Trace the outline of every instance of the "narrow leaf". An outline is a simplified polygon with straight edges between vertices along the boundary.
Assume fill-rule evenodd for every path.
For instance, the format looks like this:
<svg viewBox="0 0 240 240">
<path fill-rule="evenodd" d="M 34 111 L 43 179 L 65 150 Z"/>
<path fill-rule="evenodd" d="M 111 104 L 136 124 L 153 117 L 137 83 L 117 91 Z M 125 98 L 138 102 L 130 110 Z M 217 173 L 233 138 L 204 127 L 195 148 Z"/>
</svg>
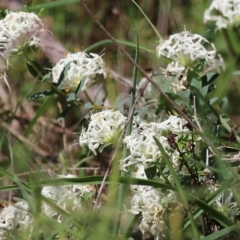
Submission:
<svg viewBox="0 0 240 240">
<path fill-rule="evenodd" d="M 40 92 L 39 92 L 33 95 L 29 98 L 29 100 L 33 100 L 46 97 L 47 96 L 54 94 L 54 90 L 48 90 Z"/>
<path fill-rule="evenodd" d="M 227 235 L 232 232 L 235 227 L 235 225 L 233 226 L 231 226 L 218 231 L 212 234 L 207 236 L 208 237 L 202 238 L 200 239 L 204 240 L 216 240 L 221 238 Z"/>
<path fill-rule="evenodd" d="M 73 104 L 67 104 L 66 108 L 64 109 L 57 120 L 57 121 L 61 121 L 67 114 L 69 111 L 72 105 Z"/>
<path fill-rule="evenodd" d="M 75 93 L 72 93 L 68 94 L 66 101 L 69 102 L 73 101 L 77 98 L 76 97 Z"/>
<path fill-rule="evenodd" d="M 59 77 L 57 84 L 58 84 L 58 88 L 60 88 L 61 90 L 63 80 L 64 80 L 67 75 L 67 73 L 70 68 L 70 66 L 71 62 L 69 62 L 69 64 L 68 62 L 62 71 Z"/>
<path fill-rule="evenodd" d="M 84 85 L 87 77 L 85 77 L 87 76 L 83 77 L 80 81 L 76 90 L 75 91 L 75 95 L 76 95 L 81 91 L 82 91 Z"/>
<path fill-rule="evenodd" d="M 178 190 L 179 194 L 181 198 L 185 209 L 189 209 L 189 205 L 187 197 L 183 189 L 175 171 L 173 167 L 171 161 L 170 163 L 169 157 L 165 151 L 163 147 L 157 138 L 153 137 L 162 155 L 163 159 L 165 162 L 172 176 L 174 183 L 175 183 Z M 196 224 L 191 211 L 188 211 L 188 215 L 191 225 L 193 231 L 194 239 L 199 239 L 199 235 Z"/>
<path fill-rule="evenodd" d="M 26 61 L 27 67 L 29 71 L 32 75 L 35 78 L 41 81 L 42 81 L 43 76 L 46 75 L 46 71 L 40 64 L 35 61 L 30 61 L 32 62 L 27 62 Z"/>
</svg>

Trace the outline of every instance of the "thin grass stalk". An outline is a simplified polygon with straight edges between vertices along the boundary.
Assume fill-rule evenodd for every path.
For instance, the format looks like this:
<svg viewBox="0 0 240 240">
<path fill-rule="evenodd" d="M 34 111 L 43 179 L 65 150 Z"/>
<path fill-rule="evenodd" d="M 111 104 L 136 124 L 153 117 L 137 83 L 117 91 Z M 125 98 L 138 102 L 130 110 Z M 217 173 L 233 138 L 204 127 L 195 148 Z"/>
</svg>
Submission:
<svg viewBox="0 0 240 240">
<path fill-rule="evenodd" d="M 30 133 L 32 130 L 34 126 L 37 121 L 49 107 L 50 102 L 52 102 L 52 97 L 48 97 L 48 98 L 44 100 L 44 101 L 39 108 L 36 113 L 34 117 L 31 121 L 26 129 L 23 134 L 23 136 L 27 137 Z"/>
<path fill-rule="evenodd" d="M 69 5 L 70 4 L 79 2 L 79 0 L 59 0 L 55 2 L 44 3 L 38 4 L 37 5 L 28 7 L 28 10 L 32 11 L 36 10 L 43 9 L 53 8 L 65 5 Z"/>
<path fill-rule="evenodd" d="M 126 128 L 126 132 L 125 136 L 127 136 L 131 134 L 133 121 L 133 116 L 131 113 L 131 109 L 133 108 L 135 101 L 136 96 L 137 76 L 137 69 L 134 65 L 133 72 L 133 82 L 131 90 L 131 97 L 130 101 L 128 118 L 130 118 L 130 119 Z M 120 225 L 121 214 L 121 210 L 123 205 L 125 193 L 125 185 L 121 184 L 120 183 L 119 189 L 117 203 L 116 215 L 114 223 L 113 232 L 116 236 L 118 234 Z M 136 64 L 138 62 L 139 54 L 139 45 L 138 36 L 136 32 L 136 43 L 135 56 L 135 60 Z M 130 150 L 126 149 L 126 145 L 124 143 L 123 154 L 123 159 L 127 157 L 129 153 L 129 151 Z M 121 177 L 123 177 L 127 174 L 123 171 L 121 171 Z"/>
<path fill-rule="evenodd" d="M 85 49 L 85 52 L 89 53 L 90 52 L 94 49 L 100 46 L 108 44 L 112 44 L 113 42 L 109 39 L 104 39 L 106 40 L 102 40 L 91 45 Z M 117 42 L 122 45 L 134 48 L 136 48 L 136 44 L 128 41 L 117 39 L 116 40 Z M 155 55 L 155 51 L 153 51 L 150 49 L 140 45 L 138 46 L 140 50 L 142 50 L 146 51 Z"/>
<path fill-rule="evenodd" d="M 188 208 L 190 207 L 189 205 L 187 197 L 184 192 L 180 182 L 171 163 L 168 158 L 168 156 L 165 151 L 163 147 L 159 141 L 154 137 L 154 139 L 158 147 L 167 166 L 176 185 L 176 187 L 181 198 L 185 209 L 188 210 L 188 216 L 191 223 L 192 228 L 193 232 L 194 238 L 196 240 L 200 239 L 196 224 L 192 214 L 191 209 Z"/>
<path fill-rule="evenodd" d="M 144 16 L 150 25 L 151 26 L 158 37 L 160 39 L 162 39 L 162 37 L 158 31 L 147 16 L 143 11 L 139 5 L 133 0 L 131 1 L 137 6 L 140 11 Z"/>
</svg>

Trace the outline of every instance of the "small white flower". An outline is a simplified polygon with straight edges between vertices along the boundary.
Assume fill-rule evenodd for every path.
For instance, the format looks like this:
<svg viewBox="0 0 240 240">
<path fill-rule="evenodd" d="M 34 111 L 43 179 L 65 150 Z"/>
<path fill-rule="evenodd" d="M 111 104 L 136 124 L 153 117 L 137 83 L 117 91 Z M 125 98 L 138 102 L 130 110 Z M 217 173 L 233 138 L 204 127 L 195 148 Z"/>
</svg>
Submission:
<svg viewBox="0 0 240 240">
<path fill-rule="evenodd" d="M 78 52 L 76 53 L 69 53 L 66 57 L 62 59 L 53 67 L 52 72 L 53 82 L 58 83 L 61 74 L 64 68 L 68 64 L 70 64 L 69 69 L 65 77 L 62 82 L 62 88 L 67 92 L 74 92 L 83 78 L 86 77 L 85 83 L 82 88 L 82 91 L 86 89 L 90 84 L 91 80 L 95 78 L 97 74 L 102 74 L 106 78 L 105 66 L 104 62 L 101 56 L 97 54 L 92 53 L 88 54 L 84 52 Z"/>
<path fill-rule="evenodd" d="M 204 16 L 204 21 L 205 23 L 211 21 L 216 23 L 216 29 L 219 30 L 226 28 L 235 26 L 238 27 L 240 23 L 240 1 L 238 0 L 220 0 L 222 1 L 217 0 L 213 0 L 211 3 L 210 7 L 205 11 Z"/>
<path fill-rule="evenodd" d="M 96 149 L 98 149 L 101 145 L 105 145 L 110 144 L 117 140 L 119 136 L 125 125 L 126 119 L 127 119 L 121 112 L 117 111 L 110 110 L 107 110 L 91 115 L 91 120 L 89 124 L 87 129 L 82 129 L 82 131 L 79 140 L 80 146 L 84 146 L 87 145 L 90 150 L 96 155 Z"/>
<path fill-rule="evenodd" d="M 0 54 L 3 58 L 8 59 L 12 55 L 17 53 L 26 47 L 32 46 L 36 47 L 40 45 L 40 40 L 38 37 L 39 33 L 44 31 L 43 25 L 41 21 L 36 14 L 32 13 L 22 12 L 8 12 L 6 16 L 3 20 L 0 20 Z"/>
</svg>

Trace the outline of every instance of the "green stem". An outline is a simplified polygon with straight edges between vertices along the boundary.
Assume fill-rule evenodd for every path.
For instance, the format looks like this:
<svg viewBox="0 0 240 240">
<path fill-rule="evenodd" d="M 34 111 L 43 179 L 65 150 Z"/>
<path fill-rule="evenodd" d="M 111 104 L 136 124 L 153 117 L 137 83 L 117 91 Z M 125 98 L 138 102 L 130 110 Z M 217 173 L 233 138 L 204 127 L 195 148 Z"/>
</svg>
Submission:
<svg viewBox="0 0 240 240">
<path fill-rule="evenodd" d="M 94 103 L 88 94 L 86 90 L 83 91 L 83 92 L 88 101 L 93 105 L 94 105 Z"/>
</svg>

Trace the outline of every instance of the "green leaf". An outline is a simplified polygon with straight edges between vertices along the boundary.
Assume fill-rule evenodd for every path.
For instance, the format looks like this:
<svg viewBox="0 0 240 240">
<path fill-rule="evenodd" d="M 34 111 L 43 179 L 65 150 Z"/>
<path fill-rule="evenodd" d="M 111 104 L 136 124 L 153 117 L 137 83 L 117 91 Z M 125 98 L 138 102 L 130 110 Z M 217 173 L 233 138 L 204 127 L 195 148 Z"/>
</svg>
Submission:
<svg viewBox="0 0 240 240">
<path fill-rule="evenodd" d="M 89 102 L 87 102 L 84 107 L 86 108 L 84 109 L 92 109 L 93 105 Z"/>
<path fill-rule="evenodd" d="M 125 98 L 123 98 L 123 94 L 119 94 L 116 99 L 114 105 L 116 105 L 119 111 L 123 113 L 125 108 L 124 109 L 124 105 L 128 102 L 129 102 L 130 98 L 129 97 Z"/>
<path fill-rule="evenodd" d="M 212 234 L 207 236 L 208 237 L 201 238 L 201 240 L 212 240 L 223 239 L 221 238 L 227 235 L 232 232 L 235 227 L 235 225 L 228 227 L 218 231 Z"/>
<path fill-rule="evenodd" d="M 41 105 L 37 110 L 35 113 L 35 114 L 34 118 L 30 121 L 27 127 L 24 131 L 23 135 L 26 137 L 28 136 L 33 129 L 38 120 L 44 113 L 46 111 L 49 109 L 49 105 L 52 101 L 52 98 L 50 97 L 48 98 L 47 98 L 43 101 Z"/>
<path fill-rule="evenodd" d="M 89 177 L 73 178 L 65 178 L 51 179 L 39 181 L 37 182 L 39 186 L 43 187 L 44 186 L 58 186 L 67 185 L 88 184 L 101 184 L 104 177 L 105 176 L 87 176 Z M 170 185 L 169 185 L 150 180 L 136 178 L 130 177 L 126 177 L 114 176 L 116 177 L 112 176 L 106 178 L 106 184 L 126 184 L 143 185 L 150 186 L 163 189 L 164 190 L 171 190 L 176 191 L 178 190 Z M 112 180 L 115 179 L 117 180 Z"/>
<path fill-rule="evenodd" d="M 215 89 L 217 87 L 215 85 L 211 84 L 204 86 L 200 91 L 203 96 L 207 95 L 209 93 Z"/>
<path fill-rule="evenodd" d="M 43 76 L 46 75 L 46 71 L 40 64 L 35 61 L 30 61 L 32 62 L 27 61 L 27 63 L 26 61 L 27 67 L 29 71 L 32 75 L 32 76 L 38 80 L 42 81 Z"/>
<path fill-rule="evenodd" d="M 198 78 L 192 78 L 191 80 L 191 84 L 189 84 L 199 90 L 202 89 L 202 82 L 198 80 L 201 80 Z"/>
<path fill-rule="evenodd" d="M 59 78 L 57 84 L 59 89 L 60 88 L 61 90 L 62 86 L 62 83 L 65 78 L 67 75 L 67 73 L 70 68 L 71 62 L 69 62 L 69 64 L 68 62 L 62 71 Z"/>
<path fill-rule="evenodd" d="M 50 8 L 54 8 L 65 5 L 73 3 L 76 3 L 80 1 L 78 0 L 60 0 L 56 1 L 50 1 L 52 2 L 38 4 L 30 7 L 28 7 L 28 10 L 34 11 L 40 8 L 44 8 L 46 9 Z"/>
<path fill-rule="evenodd" d="M 198 199 L 196 199 L 193 201 L 197 204 L 196 205 L 209 214 L 209 216 L 213 217 L 216 220 L 221 224 L 226 227 L 234 225 L 233 224 L 233 222 L 228 218 L 220 212 L 218 211 L 214 208 L 210 206 L 206 203 Z"/>
<path fill-rule="evenodd" d="M 218 78 L 217 77 L 220 75 L 216 73 L 207 73 L 207 74 L 201 77 L 202 85 L 203 86 L 209 85 L 209 84 L 213 83 L 214 80 Z"/>
<path fill-rule="evenodd" d="M 219 119 L 219 115 L 217 111 L 210 105 L 208 101 L 201 93 L 199 89 L 194 86 L 191 86 L 192 92 L 193 90 L 194 95 L 196 95 L 196 99 L 201 103 L 201 106 L 203 106 L 203 110 L 205 111 L 207 110 L 214 114 L 217 119 Z M 201 113 L 198 109 L 198 114 L 202 114 Z"/>
<path fill-rule="evenodd" d="M 55 91 L 53 90 L 44 90 L 46 91 L 39 92 L 33 95 L 29 98 L 29 100 L 33 100 L 46 97 L 47 96 L 54 94 Z"/>
<path fill-rule="evenodd" d="M 77 95 L 81 90 L 82 92 L 82 89 L 85 83 L 87 77 L 85 77 L 87 76 L 83 77 L 80 81 L 76 90 L 75 91 L 75 95 Z"/>
<path fill-rule="evenodd" d="M 60 115 L 58 119 L 56 120 L 59 121 L 60 121 L 66 116 L 70 109 L 72 105 L 73 104 L 67 104 L 67 105 Z"/>
<path fill-rule="evenodd" d="M 146 175 L 148 179 L 152 179 L 150 180 L 154 179 L 155 175 L 156 176 L 157 171 L 157 167 L 155 166 L 148 168 L 144 170 Z"/>
<path fill-rule="evenodd" d="M 211 105 L 218 100 L 218 97 L 214 97 L 209 100 L 209 104 Z"/>
<path fill-rule="evenodd" d="M 108 44 L 113 44 L 113 43 L 110 39 L 107 39 L 100 41 L 90 46 L 86 49 L 85 48 L 85 52 L 90 52 L 94 49 L 99 47 L 100 46 Z M 136 48 L 137 45 L 135 43 L 123 40 L 117 39 L 116 40 L 117 42 L 122 45 L 130 47 Z M 143 46 L 139 45 L 139 49 L 142 50 L 146 51 L 152 54 L 156 55 L 156 52 L 150 49 Z"/>
<path fill-rule="evenodd" d="M 208 216 L 210 216 L 215 219 L 221 224 L 225 227 L 228 227 L 233 225 L 234 224 L 231 220 L 211 206 L 217 197 L 221 194 L 232 184 L 232 180 L 228 180 L 219 188 L 205 201 L 200 200 L 196 198 L 196 197 L 189 194 L 187 194 L 189 200 L 194 202 L 198 207 L 198 208 L 193 211 L 193 215 L 194 219 L 198 218 L 204 211 L 210 215 Z M 184 229 L 186 229 L 190 224 L 189 218 L 184 221 Z"/>
<path fill-rule="evenodd" d="M 72 93 L 68 94 L 66 101 L 69 102 L 73 101 L 77 98 L 76 97 L 75 93 Z"/>
<path fill-rule="evenodd" d="M 7 13 L 5 10 L 0 10 L 0 19 L 2 19 L 6 17 Z"/>
<path fill-rule="evenodd" d="M 42 82 L 44 82 L 52 77 L 52 73 L 50 72 L 46 74 L 45 74 L 43 78 L 42 77 Z"/>
<path fill-rule="evenodd" d="M 232 71 L 232 75 L 240 75 L 240 70 L 238 70 L 233 72 Z"/>
</svg>

